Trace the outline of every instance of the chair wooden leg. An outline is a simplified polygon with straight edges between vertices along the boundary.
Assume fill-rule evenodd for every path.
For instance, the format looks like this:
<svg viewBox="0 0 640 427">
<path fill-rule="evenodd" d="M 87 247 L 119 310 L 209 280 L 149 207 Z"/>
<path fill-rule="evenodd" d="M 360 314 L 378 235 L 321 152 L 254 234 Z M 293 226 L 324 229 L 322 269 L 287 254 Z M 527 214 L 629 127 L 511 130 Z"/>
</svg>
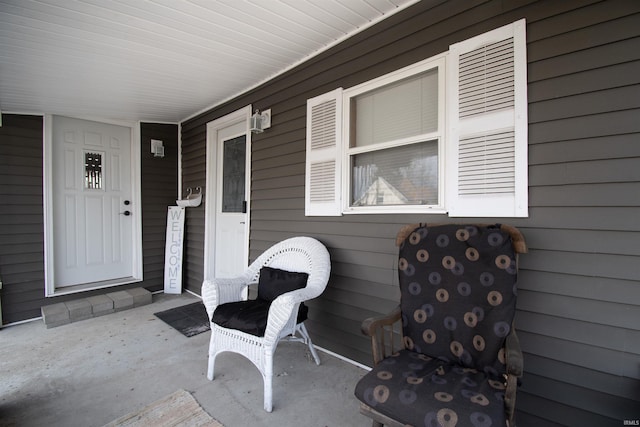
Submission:
<svg viewBox="0 0 640 427">
<path fill-rule="evenodd" d="M 360 409 L 360 413 L 372 419 L 372 427 L 380 427 L 384 426 L 391 427 L 406 427 L 405 424 L 381 414 L 372 408 L 365 404 L 361 402 Z"/>
</svg>

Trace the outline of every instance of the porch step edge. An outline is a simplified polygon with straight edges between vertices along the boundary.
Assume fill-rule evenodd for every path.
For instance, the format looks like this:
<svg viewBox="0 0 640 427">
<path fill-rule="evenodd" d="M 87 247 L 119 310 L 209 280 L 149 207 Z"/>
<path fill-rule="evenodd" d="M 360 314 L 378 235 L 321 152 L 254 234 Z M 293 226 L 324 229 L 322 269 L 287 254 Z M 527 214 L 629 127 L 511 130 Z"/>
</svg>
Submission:
<svg viewBox="0 0 640 427">
<path fill-rule="evenodd" d="M 152 303 L 152 293 L 144 288 L 140 287 L 121 291 L 112 292 L 107 294 L 88 297 L 75 300 L 47 305 L 41 307 L 42 319 L 48 329 L 91 318 L 96 317 L 145 305 Z"/>
</svg>

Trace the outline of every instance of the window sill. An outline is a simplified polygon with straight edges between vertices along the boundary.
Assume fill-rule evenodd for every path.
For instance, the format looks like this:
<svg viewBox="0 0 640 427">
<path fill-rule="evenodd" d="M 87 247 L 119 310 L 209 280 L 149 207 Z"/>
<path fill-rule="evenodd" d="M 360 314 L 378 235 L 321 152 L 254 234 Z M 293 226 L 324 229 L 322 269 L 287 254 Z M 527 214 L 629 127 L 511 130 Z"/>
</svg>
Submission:
<svg viewBox="0 0 640 427">
<path fill-rule="evenodd" d="M 439 208 L 429 208 L 421 207 L 398 209 L 398 207 L 369 207 L 365 208 L 350 208 L 344 209 L 342 213 L 345 215 L 362 214 L 436 214 L 440 215 L 449 213 L 446 209 L 438 207 Z"/>
</svg>

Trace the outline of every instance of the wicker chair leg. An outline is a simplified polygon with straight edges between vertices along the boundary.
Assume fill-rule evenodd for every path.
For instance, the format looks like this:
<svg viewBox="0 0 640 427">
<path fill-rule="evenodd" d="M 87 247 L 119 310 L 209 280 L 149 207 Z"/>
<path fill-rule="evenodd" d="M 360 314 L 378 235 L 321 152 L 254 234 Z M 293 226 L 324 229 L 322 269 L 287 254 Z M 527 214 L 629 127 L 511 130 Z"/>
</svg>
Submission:
<svg viewBox="0 0 640 427">
<path fill-rule="evenodd" d="M 272 388 L 273 366 L 273 352 L 267 351 L 265 355 L 264 370 L 263 376 L 264 388 L 264 408 L 266 412 L 272 412 L 273 405 L 272 402 Z"/>
<path fill-rule="evenodd" d="M 297 333 L 298 331 L 302 337 L 304 343 L 308 345 L 310 352 L 314 359 L 316 364 L 320 366 L 320 360 L 318 355 L 314 347 L 304 323 L 301 323 L 296 326 Z"/>
<path fill-rule="evenodd" d="M 212 381 L 214 378 L 214 359 L 210 354 L 208 362 L 208 369 L 207 376 L 208 380 Z"/>
<path fill-rule="evenodd" d="M 208 365 L 207 378 L 212 381 L 214 378 L 214 370 L 215 358 L 213 345 L 214 345 L 213 339 L 210 343 L 209 353 L 208 358 Z"/>
</svg>

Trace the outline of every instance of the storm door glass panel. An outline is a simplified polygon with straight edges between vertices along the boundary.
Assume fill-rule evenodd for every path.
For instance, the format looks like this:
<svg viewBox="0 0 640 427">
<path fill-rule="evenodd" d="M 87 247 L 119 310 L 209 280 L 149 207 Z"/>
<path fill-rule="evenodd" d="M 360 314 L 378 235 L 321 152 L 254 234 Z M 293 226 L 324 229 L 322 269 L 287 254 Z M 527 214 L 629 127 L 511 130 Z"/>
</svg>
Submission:
<svg viewBox="0 0 640 427">
<path fill-rule="evenodd" d="M 352 179 L 351 206 L 381 206 L 404 205 L 438 205 L 438 140 L 432 140 L 413 144 L 359 154 L 352 156 Z"/>
<path fill-rule="evenodd" d="M 103 187 L 102 161 L 103 157 L 102 153 L 88 152 L 84 152 L 84 187 L 87 189 L 102 189 Z"/>
<path fill-rule="evenodd" d="M 233 213 L 242 213 L 245 200 L 245 180 L 246 136 L 244 135 L 224 141 L 223 146 L 223 177 L 222 212 Z"/>
</svg>

